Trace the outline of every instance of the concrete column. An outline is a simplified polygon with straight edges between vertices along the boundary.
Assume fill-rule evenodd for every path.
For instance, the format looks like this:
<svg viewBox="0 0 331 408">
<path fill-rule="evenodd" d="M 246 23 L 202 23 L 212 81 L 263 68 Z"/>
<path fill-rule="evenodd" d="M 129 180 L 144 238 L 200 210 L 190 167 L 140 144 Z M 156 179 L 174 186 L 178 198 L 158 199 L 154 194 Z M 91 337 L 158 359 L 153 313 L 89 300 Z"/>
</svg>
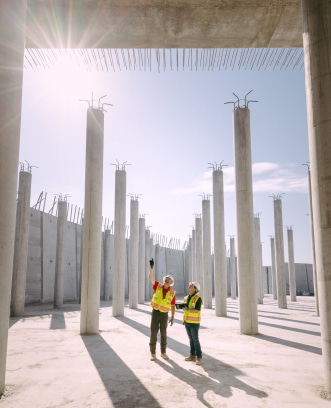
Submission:
<svg viewBox="0 0 331 408">
<path fill-rule="evenodd" d="M 66 235 L 67 227 L 67 208 L 68 210 L 67 202 L 60 199 L 58 201 L 58 209 L 57 232 L 56 250 L 55 271 L 54 298 L 54 308 L 63 308 L 64 290 L 64 284 L 65 262 Z"/>
<path fill-rule="evenodd" d="M 226 256 L 225 233 L 224 210 L 224 197 L 223 174 L 222 167 L 213 170 L 213 210 L 214 232 L 214 270 L 215 292 L 215 315 L 224 317 L 227 316 L 227 271 Z"/>
<path fill-rule="evenodd" d="M 101 265 L 102 214 L 103 178 L 103 156 L 104 134 L 104 115 L 102 110 L 96 109 L 90 107 L 87 112 L 86 153 L 85 186 L 85 195 L 84 216 L 83 239 L 82 275 L 81 292 L 81 311 L 80 334 L 98 334 L 99 330 L 100 285 Z"/>
<path fill-rule="evenodd" d="M 80 305 L 81 301 L 81 287 L 82 265 L 82 259 L 83 237 L 83 226 L 77 223 L 75 226 L 75 241 L 76 257 L 75 255 L 76 263 L 76 294 L 77 300 Z"/>
<path fill-rule="evenodd" d="M 331 176 L 331 145 L 330 141 L 331 133 L 331 56 L 330 52 L 331 36 L 331 6 L 329 1 L 323 0 L 302 0 L 303 24 L 303 38 L 306 90 L 311 175 L 312 199 L 316 263 L 316 272 L 318 284 L 319 310 L 320 314 L 324 380 L 325 391 L 331 393 L 331 267 L 331 223 L 330 208 L 331 186 L 330 182 Z"/>
<path fill-rule="evenodd" d="M 190 277 L 190 280 L 193 281 L 197 281 L 196 264 L 196 232 L 194 228 L 192 230 L 192 269 L 192 273 Z"/>
<path fill-rule="evenodd" d="M 259 304 L 263 304 L 263 295 L 262 274 L 261 251 L 261 247 L 260 224 L 260 220 L 259 216 L 254 216 L 254 220 L 255 242 L 255 254 L 256 276 L 255 274 L 256 281 L 256 285 L 257 303 Z"/>
<path fill-rule="evenodd" d="M 294 251 L 293 232 L 293 228 L 287 228 L 288 251 L 288 264 L 289 276 L 290 296 L 290 300 L 294 302 L 295 300 L 296 302 L 296 277 L 295 272 Z"/>
<path fill-rule="evenodd" d="M 12 287 L 11 310 L 12 316 L 23 316 L 24 314 L 25 303 L 26 281 L 27 266 L 28 246 L 29 229 L 30 219 L 31 180 L 32 176 L 30 171 L 21 170 L 19 174 L 19 185 L 17 201 L 16 226 L 15 237 L 14 262 L 13 267 Z"/>
<path fill-rule="evenodd" d="M 231 292 L 231 297 L 232 299 L 236 299 L 237 293 L 237 277 L 236 264 L 235 245 L 235 241 L 234 237 L 230 237 L 230 272 Z"/>
<path fill-rule="evenodd" d="M 313 269 L 314 291 L 315 305 L 316 311 L 316 315 L 319 316 L 319 310 L 318 289 L 317 281 L 316 268 L 316 263 L 315 242 L 314 232 L 313 217 L 312 195 L 311 186 L 311 175 L 310 170 L 308 165 L 308 188 L 310 215 L 311 238 L 312 246 L 312 251 L 313 263 L 312 265 Z"/>
<path fill-rule="evenodd" d="M 145 263 L 144 261 L 145 271 L 144 275 L 145 277 L 145 300 L 146 300 L 150 299 L 151 285 L 148 277 L 150 268 L 149 261 L 151 259 L 150 238 L 150 231 L 148 227 L 145 230 Z"/>
<path fill-rule="evenodd" d="M 125 235 L 126 231 L 126 173 L 125 169 L 116 169 L 115 176 L 115 206 L 114 229 L 114 260 L 113 283 L 113 290 L 112 313 L 113 317 L 124 316 L 125 286 L 126 239 Z"/>
<path fill-rule="evenodd" d="M 201 216 L 196 216 L 195 219 L 196 242 L 195 254 L 196 274 L 196 279 L 200 284 L 200 292 L 203 296 L 204 290 L 204 286 L 203 265 L 203 260 L 202 227 L 202 221 Z"/>
<path fill-rule="evenodd" d="M 274 218 L 275 240 L 275 246 L 276 266 L 277 286 L 277 290 L 278 308 L 287 308 L 286 289 L 285 269 L 284 254 L 283 228 L 282 213 L 282 202 L 281 198 L 274 198 Z"/>
<path fill-rule="evenodd" d="M 208 309 L 212 309 L 212 284 L 211 261 L 211 233 L 210 210 L 210 199 L 202 199 L 202 221 L 203 235 L 202 233 L 203 241 L 203 271 L 204 289 L 203 293 L 204 301 L 204 307 Z"/>
<path fill-rule="evenodd" d="M 109 301 L 112 297 L 112 263 L 113 265 L 112 259 L 112 255 L 113 239 L 111 235 L 111 231 L 107 228 L 104 232 L 104 299 L 105 301 Z"/>
<path fill-rule="evenodd" d="M 193 258 L 192 241 L 192 237 L 189 237 L 189 240 L 188 245 L 185 252 L 187 253 L 187 256 L 184 258 L 187 259 L 187 264 L 185 270 L 186 271 L 184 279 L 184 285 L 185 289 L 187 287 L 189 282 L 192 281 L 193 273 Z"/>
<path fill-rule="evenodd" d="M 138 302 L 138 277 L 139 241 L 139 203 L 138 199 L 131 198 L 130 205 L 130 243 L 129 266 L 129 308 L 137 308 Z"/>
<path fill-rule="evenodd" d="M 145 301 L 145 279 L 146 281 L 145 272 L 146 268 L 145 267 L 145 218 L 140 216 L 139 221 L 139 243 L 138 266 L 138 302 L 142 305 Z"/>
<path fill-rule="evenodd" d="M 156 251 L 156 250 L 154 242 L 154 236 L 151 236 L 150 241 L 150 260 L 152 257 L 155 261 L 156 257 L 155 255 Z M 150 300 L 152 296 L 152 287 L 150 282 L 148 279 L 149 292 L 150 296 L 148 300 Z M 148 270 L 148 274 L 149 272 L 149 259 L 148 262 L 148 266 L 147 264 Z"/>
<path fill-rule="evenodd" d="M 1 167 L 0 188 L 0 395 L 4 393 L 5 383 L 6 361 L 8 334 L 8 320 L 10 312 L 10 304 L 14 249 L 15 233 L 15 223 L 17 188 L 20 132 L 23 68 L 25 33 L 25 27 L 27 4 L 27 0 L 2 0 L 1 4 L 0 21 L 0 55 L 2 63 L 0 65 L 0 158 Z"/>
<path fill-rule="evenodd" d="M 161 246 L 159 242 L 158 241 L 155 245 L 155 254 L 154 263 L 155 261 L 154 268 L 154 277 L 156 281 L 162 282 L 163 277 L 166 273 L 165 272 L 161 266 L 162 265 L 165 263 L 163 257 L 164 252 L 162 251 Z M 150 283 L 149 283 L 150 285 L 152 284 Z"/>
<path fill-rule="evenodd" d="M 239 301 L 239 310 L 240 332 L 243 334 L 256 334 L 258 330 L 255 276 L 254 247 L 254 232 L 253 209 L 252 171 L 251 148 L 250 125 L 250 111 L 247 107 L 242 108 L 238 107 L 234 112 L 234 139 L 235 161 L 236 190 L 237 214 L 238 277 Z"/>
<path fill-rule="evenodd" d="M 277 300 L 277 277 L 276 268 L 275 249 L 275 241 L 274 237 L 271 237 L 270 239 L 271 253 L 271 260 L 272 266 L 271 264 L 272 270 L 272 285 L 273 299 L 276 300 Z"/>
</svg>

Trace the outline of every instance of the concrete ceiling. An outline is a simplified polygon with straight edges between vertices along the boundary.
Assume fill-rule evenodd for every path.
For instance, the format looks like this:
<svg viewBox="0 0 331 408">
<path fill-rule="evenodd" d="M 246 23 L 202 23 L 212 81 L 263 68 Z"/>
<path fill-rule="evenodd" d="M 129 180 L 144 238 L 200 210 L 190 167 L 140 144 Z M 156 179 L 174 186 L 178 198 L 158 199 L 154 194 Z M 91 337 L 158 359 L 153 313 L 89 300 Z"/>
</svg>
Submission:
<svg viewBox="0 0 331 408">
<path fill-rule="evenodd" d="M 302 47 L 302 27 L 301 0 L 100 0 L 28 0 L 28 9 L 26 39 L 26 48 L 182 48 L 283 48 Z"/>
</svg>

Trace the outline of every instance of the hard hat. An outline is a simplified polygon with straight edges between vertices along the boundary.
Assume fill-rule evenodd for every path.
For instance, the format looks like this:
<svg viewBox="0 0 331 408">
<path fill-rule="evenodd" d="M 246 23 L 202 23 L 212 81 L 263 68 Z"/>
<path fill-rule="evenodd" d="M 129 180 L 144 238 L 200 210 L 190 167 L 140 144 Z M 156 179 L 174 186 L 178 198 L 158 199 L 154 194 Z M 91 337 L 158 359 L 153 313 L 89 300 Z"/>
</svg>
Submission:
<svg viewBox="0 0 331 408">
<path fill-rule="evenodd" d="M 189 286 L 190 285 L 192 285 L 196 288 L 197 292 L 200 291 L 200 284 L 197 282 L 190 282 Z"/>
<path fill-rule="evenodd" d="M 172 275 L 166 275 L 165 277 L 164 275 L 163 282 L 165 282 L 165 279 L 168 278 L 173 282 L 168 286 L 173 286 L 174 284 L 174 279 Z"/>
</svg>

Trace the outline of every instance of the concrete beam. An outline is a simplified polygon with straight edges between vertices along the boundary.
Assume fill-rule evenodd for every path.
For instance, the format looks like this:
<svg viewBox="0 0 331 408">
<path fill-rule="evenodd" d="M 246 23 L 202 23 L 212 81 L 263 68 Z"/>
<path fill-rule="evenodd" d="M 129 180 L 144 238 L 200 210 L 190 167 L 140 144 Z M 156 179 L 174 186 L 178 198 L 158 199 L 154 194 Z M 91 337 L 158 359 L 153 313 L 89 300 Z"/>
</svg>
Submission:
<svg viewBox="0 0 331 408">
<path fill-rule="evenodd" d="M 302 47 L 302 23 L 301 0 L 275 0 L 271 1 L 259 0 L 243 0 L 239 1 L 217 0 L 142 0 L 28 0 L 28 13 L 26 35 L 26 48 L 265 48 L 279 48 Z"/>
</svg>

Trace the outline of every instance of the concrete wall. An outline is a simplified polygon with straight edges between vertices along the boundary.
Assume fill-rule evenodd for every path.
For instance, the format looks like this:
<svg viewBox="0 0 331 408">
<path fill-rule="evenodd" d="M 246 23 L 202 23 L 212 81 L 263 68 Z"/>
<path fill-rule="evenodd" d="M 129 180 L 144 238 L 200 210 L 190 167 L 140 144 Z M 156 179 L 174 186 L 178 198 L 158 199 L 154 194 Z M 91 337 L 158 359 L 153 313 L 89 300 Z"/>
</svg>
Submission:
<svg viewBox="0 0 331 408">
<path fill-rule="evenodd" d="M 57 217 L 32 208 L 30 208 L 30 217 L 27 270 L 26 303 L 43 303 L 54 302 L 54 291 L 57 221 Z M 67 221 L 66 242 L 64 288 L 64 302 L 80 302 L 80 290 L 82 247 L 82 225 Z M 165 275 L 170 274 L 175 278 L 174 286 L 180 299 L 186 294 L 189 281 L 188 262 L 187 251 L 169 248 L 155 245 L 155 278 L 161 282 Z M 312 264 L 295 264 L 297 295 L 314 292 L 312 268 Z M 264 293 L 272 293 L 272 278 L 270 266 L 264 266 L 262 271 Z M 105 245 L 104 232 L 102 240 L 100 292 L 101 298 L 104 299 L 105 265 Z M 125 294 L 128 298 L 129 281 L 128 276 L 129 241 L 127 238 L 126 253 L 125 284 Z M 109 267 L 112 274 L 114 265 L 113 258 L 114 252 L 113 235 L 108 242 L 110 257 Z M 230 296 L 229 260 L 227 260 L 228 288 L 228 296 Z M 289 293 L 288 264 L 285 264 L 286 274 L 287 292 Z M 212 257 L 212 272 L 213 270 L 213 254 Z"/>
<path fill-rule="evenodd" d="M 314 290 L 313 273 L 312 264 L 304 264 L 296 263 L 295 266 L 296 288 L 297 295 L 309 294 L 312 295 L 314 294 Z M 271 266 L 263 266 L 263 288 L 265 294 L 272 293 L 272 270 Z M 290 293 L 289 280 L 289 276 L 288 263 L 285 263 L 286 292 L 288 296 Z"/>
</svg>

